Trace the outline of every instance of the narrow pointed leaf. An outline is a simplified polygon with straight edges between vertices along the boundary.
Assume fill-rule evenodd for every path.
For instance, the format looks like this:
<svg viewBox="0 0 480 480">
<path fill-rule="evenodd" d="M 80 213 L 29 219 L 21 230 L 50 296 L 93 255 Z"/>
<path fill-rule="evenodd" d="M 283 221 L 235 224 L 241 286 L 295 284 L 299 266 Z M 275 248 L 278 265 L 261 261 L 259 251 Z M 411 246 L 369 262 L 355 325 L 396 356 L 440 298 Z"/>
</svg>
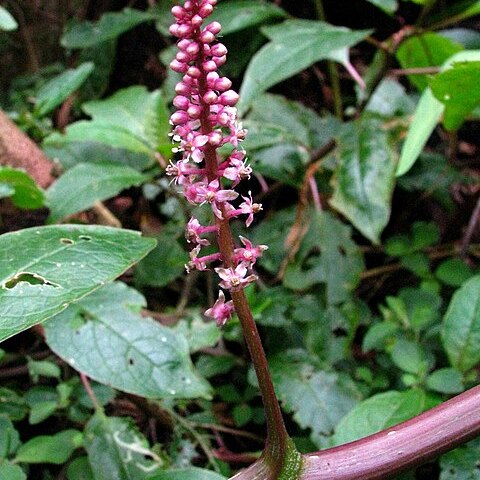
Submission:
<svg viewBox="0 0 480 480">
<path fill-rule="evenodd" d="M 337 60 L 338 51 L 352 46 L 365 38 L 371 31 L 353 31 L 344 27 L 337 27 L 324 22 L 304 20 L 288 20 L 281 24 L 262 28 L 262 31 L 271 41 L 255 54 L 248 66 L 240 92 L 239 110 L 245 112 L 256 97 L 272 86 L 302 71 L 321 60 L 330 59 Z"/>
<path fill-rule="evenodd" d="M 83 297 L 121 274 L 148 253 L 155 245 L 155 240 L 141 237 L 138 232 L 95 226 L 78 226 L 71 225 L 41 227 L 5 234 L 0 237 L 0 342 L 64 310 L 71 303 Z"/>
</svg>

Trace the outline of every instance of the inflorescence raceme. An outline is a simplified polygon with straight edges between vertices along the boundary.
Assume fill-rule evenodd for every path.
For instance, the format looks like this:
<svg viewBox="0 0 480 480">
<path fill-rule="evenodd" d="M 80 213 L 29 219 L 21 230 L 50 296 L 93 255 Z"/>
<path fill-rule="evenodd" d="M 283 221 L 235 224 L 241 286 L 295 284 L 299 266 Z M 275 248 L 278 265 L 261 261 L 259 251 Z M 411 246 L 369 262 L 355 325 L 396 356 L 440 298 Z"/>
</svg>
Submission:
<svg viewBox="0 0 480 480">
<path fill-rule="evenodd" d="M 246 238 L 239 237 L 243 246 L 228 252 L 224 251 L 202 256 L 201 249 L 211 243 L 203 235 L 211 233 L 219 235 L 222 225 L 241 215 L 246 215 L 246 227 L 250 226 L 256 213 L 262 210 L 261 204 L 255 203 L 250 193 L 235 207 L 232 203 L 240 196 L 234 189 L 243 180 L 250 179 L 252 171 L 246 160 L 246 152 L 239 146 L 247 132 L 237 120 L 237 110 L 235 106 L 240 96 L 231 88 L 232 83 L 228 78 L 220 76 L 217 71 L 226 61 L 227 48 L 216 40 L 222 25 L 214 21 L 203 27 L 204 21 L 212 12 L 218 0 L 187 0 L 183 6 L 174 6 L 171 11 L 177 22 L 170 27 L 170 33 L 179 38 L 177 45 L 179 50 L 170 66 L 172 70 L 183 74 L 182 80 L 176 85 L 173 103 L 177 110 L 169 119 L 174 128 L 171 135 L 177 146 L 172 150 L 182 156 L 176 163 L 171 162 L 166 171 L 181 188 L 187 201 L 194 205 L 210 204 L 213 213 L 214 225 L 202 226 L 196 218 L 191 218 L 186 227 L 186 239 L 195 246 L 190 253 L 190 261 L 186 266 L 187 270 L 206 270 L 213 261 L 220 265 L 214 269 L 221 279 L 220 286 L 223 290 L 238 291 L 257 279 L 251 268 L 267 247 L 263 245 L 255 246 Z M 224 325 L 234 311 L 233 301 L 227 301 L 224 292 L 220 290 L 218 300 L 204 314 L 216 320 L 218 325 Z M 220 157 L 218 149 L 226 145 L 232 146 L 230 154 L 225 160 Z M 224 182 L 230 187 L 224 189 Z"/>
</svg>

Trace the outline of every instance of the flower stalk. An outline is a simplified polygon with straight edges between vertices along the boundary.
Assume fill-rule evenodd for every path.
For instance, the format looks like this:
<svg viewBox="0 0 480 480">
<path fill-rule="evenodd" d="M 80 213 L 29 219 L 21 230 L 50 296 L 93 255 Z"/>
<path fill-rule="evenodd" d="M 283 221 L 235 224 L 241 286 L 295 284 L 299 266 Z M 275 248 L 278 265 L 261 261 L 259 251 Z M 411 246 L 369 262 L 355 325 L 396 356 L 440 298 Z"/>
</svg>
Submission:
<svg viewBox="0 0 480 480">
<path fill-rule="evenodd" d="M 203 26 L 204 21 L 212 12 L 218 0 L 188 0 L 181 6 L 176 6 L 171 10 L 177 22 L 170 27 L 170 33 L 179 38 L 178 45 L 179 51 L 170 66 L 173 70 L 183 74 L 182 81 L 177 84 L 173 103 L 177 110 L 171 117 L 173 141 L 178 143 L 173 152 L 182 154 L 180 160 L 169 165 L 167 172 L 182 189 L 187 201 L 195 205 L 209 204 L 213 214 L 214 224 L 204 227 L 194 218 L 189 220 L 186 231 L 187 241 L 194 244 L 186 270 L 206 270 L 212 263 L 221 281 L 218 301 L 204 313 L 223 326 L 235 311 L 240 321 L 245 339 L 255 370 L 266 413 L 267 437 L 262 461 L 267 473 L 263 478 L 280 479 L 286 458 L 295 457 L 295 462 L 286 462 L 298 469 L 300 457 L 288 436 L 274 389 L 260 337 L 243 289 L 257 279 L 252 268 L 267 246 L 263 245 L 254 246 L 246 237 L 240 237 L 241 246 L 236 245 L 231 233 L 230 222 L 240 216 L 246 216 L 245 224 L 249 227 L 262 206 L 254 202 L 250 193 L 240 204 L 234 205 L 240 195 L 234 189 L 241 181 L 249 179 L 252 171 L 246 160 L 246 154 L 240 145 L 247 132 L 238 121 L 235 105 L 240 97 L 231 88 L 232 82 L 216 72 L 226 61 L 227 48 L 215 39 L 222 27 L 217 21 Z M 209 245 L 210 241 L 202 236 L 215 233 L 218 252 L 201 256 L 202 247 Z M 219 147 L 230 147 L 230 153 L 225 160 L 218 153 Z M 231 299 L 226 301 L 226 291 Z"/>
</svg>

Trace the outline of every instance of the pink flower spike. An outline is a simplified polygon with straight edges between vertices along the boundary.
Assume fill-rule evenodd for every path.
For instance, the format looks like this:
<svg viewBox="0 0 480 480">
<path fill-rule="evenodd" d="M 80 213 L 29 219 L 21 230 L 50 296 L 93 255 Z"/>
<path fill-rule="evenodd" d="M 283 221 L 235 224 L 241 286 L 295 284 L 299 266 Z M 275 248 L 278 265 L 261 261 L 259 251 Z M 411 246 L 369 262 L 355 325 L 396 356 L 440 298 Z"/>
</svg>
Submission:
<svg viewBox="0 0 480 480">
<path fill-rule="evenodd" d="M 257 280 L 257 277 L 253 274 L 246 277 L 245 276 L 247 273 L 247 268 L 244 263 L 240 263 L 235 269 L 231 268 L 224 268 L 220 267 L 215 269 L 216 272 L 222 280 L 219 285 L 225 289 L 230 289 L 234 291 L 240 290 L 244 288 L 249 284 Z"/>
<path fill-rule="evenodd" d="M 225 302 L 225 296 L 222 290 L 220 289 L 218 298 L 214 305 L 204 312 L 206 316 L 216 320 L 218 326 L 224 326 L 226 322 L 230 319 L 234 311 L 233 301 Z"/>
</svg>

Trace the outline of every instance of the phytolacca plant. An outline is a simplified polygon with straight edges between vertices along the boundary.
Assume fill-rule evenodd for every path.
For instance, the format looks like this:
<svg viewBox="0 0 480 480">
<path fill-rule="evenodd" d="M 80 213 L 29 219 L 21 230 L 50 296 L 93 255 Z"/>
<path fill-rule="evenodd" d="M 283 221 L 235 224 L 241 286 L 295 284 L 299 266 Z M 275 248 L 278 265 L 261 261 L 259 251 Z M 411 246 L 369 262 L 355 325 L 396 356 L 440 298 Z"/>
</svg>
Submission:
<svg viewBox="0 0 480 480">
<path fill-rule="evenodd" d="M 218 21 L 204 25 L 204 21 L 212 12 L 218 0 L 188 0 L 181 6 L 176 6 L 171 10 L 177 22 L 169 28 L 171 33 L 178 38 L 178 53 L 170 65 L 173 70 L 184 75 L 176 87 L 177 94 L 173 102 L 177 110 L 172 116 L 174 151 L 180 153 L 182 158 L 168 166 L 167 172 L 181 188 L 187 201 L 195 205 L 209 204 L 212 211 L 212 225 L 203 226 L 193 217 L 187 224 L 186 239 L 193 244 L 187 269 L 204 270 L 213 265 L 220 279 L 219 299 L 205 313 L 222 326 L 235 312 L 239 318 L 255 369 L 266 413 L 267 435 L 264 453 L 259 461 L 238 475 L 236 479 L 364 479 L 387 478 L 408 467 L 416 465 L 471 438 L 480 432 L 480 386 L 410 421 L 357 442 L 302 457 L 295 449 L 286 431 L 277 399 L 274 391 L 261 341 L 243 289 L 257 279 L 251 268 L 267 246 L 254 245 L 246 238 L 240 236 L 240 243 L 235 244 L 230 228 L 230 220 L 245 215 L 247 228 L 262 207 L 254 202 L 250 194 L 241 198 L 235 187 L 242 181 L 250 178 L 252 172 L 240 143 L 247 134 L 238 121 L 235 106 L 240 96 L 231 89 L 232 82 L 218 73 L 218 69 L 226 62 L 227 48 L 215 39 L 222 29 Z M 202 255 L 202 248 L 210 244 L 207 235 L 215 235 L 218 252 Z M 230 154 L 225 158 L 219 153 L 219 149 L 230 145 Z M 232 298 L 228 301 L 224 291 Z"/>
</svg>

